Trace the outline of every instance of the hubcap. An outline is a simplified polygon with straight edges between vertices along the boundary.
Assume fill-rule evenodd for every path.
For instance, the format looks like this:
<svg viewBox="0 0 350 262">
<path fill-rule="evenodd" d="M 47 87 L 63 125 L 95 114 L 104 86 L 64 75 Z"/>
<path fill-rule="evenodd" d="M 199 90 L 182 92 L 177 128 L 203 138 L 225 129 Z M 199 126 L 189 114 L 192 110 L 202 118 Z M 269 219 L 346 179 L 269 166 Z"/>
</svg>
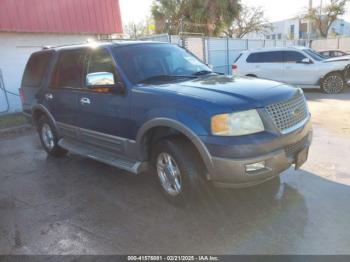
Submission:
<svg viewBox="0 0 350 262">
<path fill-rule="evenodd" d="M 342 90 L 344 83 L 343 79 L 341 77 L 334 75 L 327 77 L 324 83 L 324 90 L 328 93 L 332 94 L 333 93 L 338 93 Z"/>
<path fill-rule="evenodd" d="M 157 173 L 162 186 L 167 193 L 173 196 L 174 196 L 178 195 L 181 191 L 181 174 L 177 164 L 170 154 L 166 153 L 163 152 L 158 155 L 157 160 Z"/>
<path fill-rule="evenodd" d="M 41 136 L 45 146 L 46 146 L 47 149 L 52 150 L 54 147 L 54 136 L 50 126 L 49 125 L 45 123 L 42 127 L 41 132 Z"/>
</svg>

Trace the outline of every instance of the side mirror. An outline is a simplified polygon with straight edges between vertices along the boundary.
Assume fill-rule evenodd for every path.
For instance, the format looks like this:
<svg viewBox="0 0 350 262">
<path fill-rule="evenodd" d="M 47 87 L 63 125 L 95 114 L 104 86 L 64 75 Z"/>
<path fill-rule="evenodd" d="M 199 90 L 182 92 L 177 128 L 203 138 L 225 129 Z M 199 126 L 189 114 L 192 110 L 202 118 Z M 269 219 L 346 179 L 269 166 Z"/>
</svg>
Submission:
<svg viewBox="0 0 350 262">
<path fill-rule="evenodd" d="M 87 74 L 86 79 L 86 84 L 88 88 L 100 87 L 113 86 L 115 85 L 114 77 L 113 73 L 105 72 L 95 72 L 97 73 L 93 73 Z"/>
<path fill-rule="evenodd" d="M 86 86 L 91 90 L 102 93 L 107 93 L 114 92 L 120 94 L 118 93 L 123 93 L 124 89 L 124 86 L 122 82 L 118 82 L 116 83 L 114 78 L 114 74 L 109 72 L 95 72 L 97 73 L 93 73 L 87 74 L 86 79 Z"/>
<path fill-rule="evenodd" d="M 303 59 L 302 59 L 301 63 L 304 64 L 312 64 L 312 62 L 310 58 L 305 58 Z"/>
</svg>

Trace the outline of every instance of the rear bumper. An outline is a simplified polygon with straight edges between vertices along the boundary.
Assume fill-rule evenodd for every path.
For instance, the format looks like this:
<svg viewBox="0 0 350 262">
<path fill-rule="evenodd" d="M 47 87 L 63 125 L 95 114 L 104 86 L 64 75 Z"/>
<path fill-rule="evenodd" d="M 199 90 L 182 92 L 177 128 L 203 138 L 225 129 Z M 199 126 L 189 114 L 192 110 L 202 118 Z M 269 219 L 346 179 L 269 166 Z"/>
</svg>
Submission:
<svg viewBox="0 0 350 262">
<path fill-rule="evenodd" d="M 212 169 L 209 173 L 209 178 L 213 184 L 219 187 L 223 187 L 242 188 L 257 185 L 274 178 L 294 164 L 295 164 L 298 153 L 309 148 L 312 140 L 312 133 L 311 124 L 307 123 L 300 131 L 291 133 L 275 140 L 274 143 L 277 143 L 277 148 L 267 153 L 256 155 L 253 154 L 261 150 L 261 145 L 255 141 L 256 146 L 256 150 L 254 150 L 254 146 L 250 145 L 251 153 L 255 157 L 245 157 L 236 159 L 229 157 L 212 157 Z M 261 169 L 253 171 L 247 171 L 246 166 L 261 162 L 265 163 L 265 167 Z"/>
</svg>

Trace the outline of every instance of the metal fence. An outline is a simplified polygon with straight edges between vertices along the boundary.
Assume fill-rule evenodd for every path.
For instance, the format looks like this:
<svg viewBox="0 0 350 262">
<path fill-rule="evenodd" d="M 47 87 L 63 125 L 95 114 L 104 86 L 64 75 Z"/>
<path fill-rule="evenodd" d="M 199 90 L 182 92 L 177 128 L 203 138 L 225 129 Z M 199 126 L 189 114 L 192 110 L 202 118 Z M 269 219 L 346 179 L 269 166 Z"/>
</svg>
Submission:
<svg viewBox="0 0 350 262">
<path fill-rule="evenodd" d="M 350 37 L 343 37 L 339 38 L 334 38 L 324 39 L 312 40 L 311 43 L 311 47 L 316 50 L 319 51 L 327 50 L 332 49 L 339 49 L 343 51 L 350 52 Z"/>
<path fill-rule="evenodd" d="M 159 41 L 168 42 L 179 45 L 184 47 L 193 53 L 204 62 L 211 65 L 214 71 L 226 74 L 231 74 L 231 66 L 241 51 L 262 48 L 280 47 L 295 46 L 307 46 L 308 42 L 305 40 L 266 40 L 244 39 L 209 37 L 186 36 L 180 37 L 176 35 L 157 35 L 144 38 L 140 40 Z"/>
</svg>

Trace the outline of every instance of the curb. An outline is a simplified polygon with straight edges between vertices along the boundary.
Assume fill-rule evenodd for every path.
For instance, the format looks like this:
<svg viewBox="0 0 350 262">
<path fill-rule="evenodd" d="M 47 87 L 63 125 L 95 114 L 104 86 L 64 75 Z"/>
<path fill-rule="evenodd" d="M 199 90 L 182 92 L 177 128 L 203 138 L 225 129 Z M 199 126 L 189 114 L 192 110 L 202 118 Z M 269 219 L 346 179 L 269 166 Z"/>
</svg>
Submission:
<svg viewBox="0 0 350 262">
<path fill-rule="evenodd" d="M 25 125 L 21 125 L 8 128 L 0 129 L 0 137 L 14 136 L 19 135 L 20 135 L 31 130 L 34 130 L 32 126 L 28 124 L 23 124 Z"/>
</svg>

